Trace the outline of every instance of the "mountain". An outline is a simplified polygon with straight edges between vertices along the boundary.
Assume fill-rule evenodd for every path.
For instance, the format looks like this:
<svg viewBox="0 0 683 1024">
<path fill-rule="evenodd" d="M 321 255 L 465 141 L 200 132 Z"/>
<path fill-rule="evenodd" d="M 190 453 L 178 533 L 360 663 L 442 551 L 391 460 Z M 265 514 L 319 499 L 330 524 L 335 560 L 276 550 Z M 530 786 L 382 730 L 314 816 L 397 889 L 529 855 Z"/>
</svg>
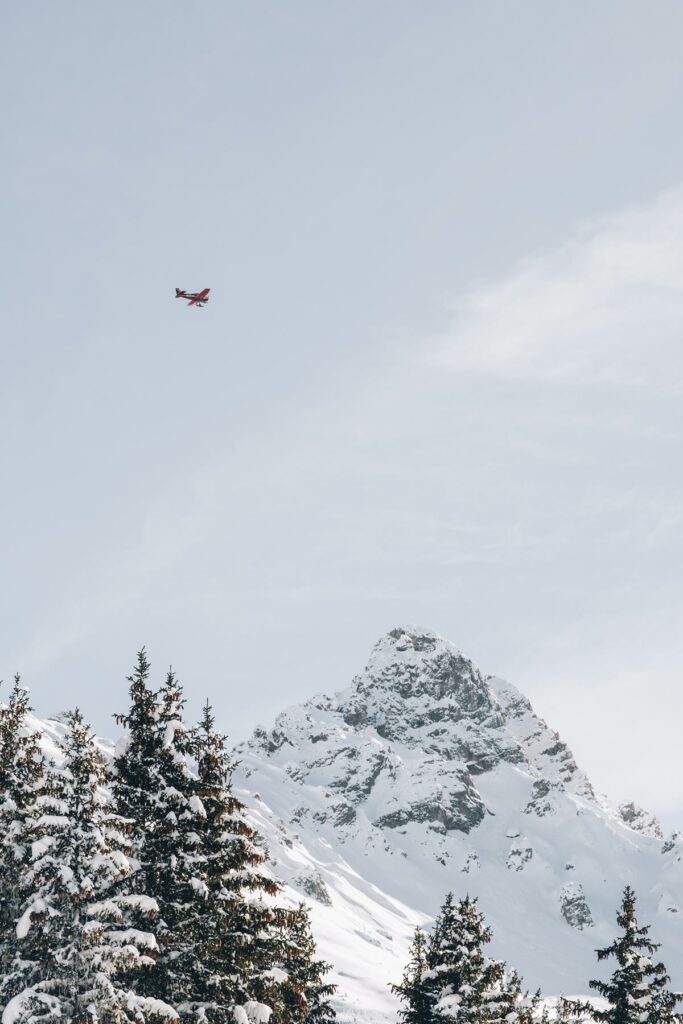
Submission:
<svg viewBox="0 0 683 1024">
<path fill-rule="evenodd" d="M 594 950 L 612 939 L 616 912 L 625 883 L 636 888 L 641 919 L 650 924 L 677 986 L 683 986 L 683 889 L 682 838 L 676 834 L 665 840 L 656 819 L 631 802 L 616 808 L 596 792 L 564 742 L 534 711 L 522 693 L 499 679 L 486 676 L 450 642 L 427 630 L 400 626 L 378 641 L 364 670 L 347 689 L 332 696 L 319 696 L 279 714 L 270 728 L 260 727 L 236 751 L 235 783 L 269 845 L 274 872 L 286 880 L 291 900 L 303 895 L 311 905 L 321 955 L 332 962 L 348 1020 L 393 1020 L 396 1005 L 386 985 L 400 978 L 413 928 L 434 916 L 447 891 L 477 896 L 493 933 L 492 954 L 508 960 L 522 972 L 528 986 L 549 994 L 586 992 L 588 979 L 600 974 Z"/>
</svg>

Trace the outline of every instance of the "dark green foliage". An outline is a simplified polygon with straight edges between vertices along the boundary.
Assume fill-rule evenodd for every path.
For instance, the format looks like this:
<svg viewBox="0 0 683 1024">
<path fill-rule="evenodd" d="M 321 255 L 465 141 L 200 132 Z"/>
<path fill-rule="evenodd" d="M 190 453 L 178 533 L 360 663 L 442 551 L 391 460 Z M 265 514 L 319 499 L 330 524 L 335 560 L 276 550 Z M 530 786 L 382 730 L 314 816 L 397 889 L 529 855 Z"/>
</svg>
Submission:
<svg viewBox="0 0 683 1024">
<path fill-rule="evenodd" d="M 435 997 L 434 1012 L 436 1020 L 456 1018 L 464 1022 L 481 1022 L 495 1019 L 494 1007 L 504 979 L 504 965 L 485 956 L 482 948 L 490 942 L 491 934 L 477 908 L 476 901 L 468 897 L 456 904 L 449 893 L 436 921 L 429 945 L 428 964 L 430 975 L 430 987 Z"/>
<path fill-rule="evenodd" d="M 104 1024 L 141 1024 L 180 1016 L 185 1024 L 223 1024 L 270 1019 L 273 1024 L 332 1024 L 336 1016 L 328 1000 L 335 988 L 323 980 L 329 965 L 317 960 L 306 908 L 286 909 L 276 901 L 281 886 L 266 871 L 267 853 L 231 786 L 232 765 L 208 704 L 198 729 L 188 730 L 183 720 L 183 692 L 171 670 L 158 692 L 149 685 L 150 665 L 142 649 L 130 680 L 130 708 L 116 719 L 127 731 L 109 766 L 79 712 L 68 715 L 59 764 L 46 763 L 40 752 L 40 736 L 26 732 L 27 695 L 16 680 L 8 706 L 0 706 L 0 818 L 3 829 L 3 857 L 0 866 L 0 927 L 3 1004 L 13 1000 L 11 1018 L 21 1024 L 50 1024 L 58 1020 L 79 1024 L 98 1019 Z"/>
<path fill-rule="evenodd" d="M 448 893 L 427 943 L 419 928 L 416 933 L 402 985 L 392 987 L 407 1007 L 399 1012 L 406 1024 L 434 1024 L 454 1020 L 468 1024 L 497 1024 L 514 1021 L 530 1024 L 536 1013 L 540 996 L 529 997 L 522 989 L 521 981 L 516 972 L 507 970 L 506 965 L 485 955 L 483 947 L 491 941 L 491 932 L 485 925 L 475 899 L 466 898 L 457 903 Z"/>
<path fill-rule="evenodd" d="M 112 787 L 117 807 L 122 814 L 132 821 L 135 838 L 141 840 L 151 834 L 156 817 L 158 772 L 157 756 L 158 752 L 158 710 L 156 693 L 147 685 L 150 668 L 144 648 L 138 653 L 136 668 L 129 678 L 131 704 L 127 715 L 116 715 L 116 722 L 127 730 L 127 741 L 123 749 L 115 756 Z M 153 863 L 145 861 L 142 866 L 148 888 L 154 887 Z"/>
<path fill-rule="evenodd" d="M 282 1009 L 280 1019 L 287 1024 L 332 1024 L 336 1019 L 336 1015 L 329 1001 L 336 991 L 336 987 L 323 979 L 332 966 L 316 959 L 316 949 L 310 926 L 310 914 L 305 904 L 301 903 L 291 915 L 285 927 L 283 939 L 282 969 L 288 975 L 282 986 Z"/>
<path fill-rule="evenodd" d="M 150 666 L 142 649 L 133 675 L 129 677 L 131 705 L 128 713 L 117 718 L 128 730 L 127 744 L 115 759 L 112 788 L 118 813 L 132 822 L 135 853 L 140 866 L 133 883 L 142 893 L 156 902 L 160 913 L 155 928 L 159 947 L 156 968 L 128 979 L 137 990 L 175 1005 L 191 998 L 196 985 L 196 946 L 207 909 L 207 890 L 201 879 L 200 836 L 204 826 L 204 811 L 197 793 L 197 781 L 187 762 L 192 750 L 191 738 L 182 720 L 184 702 L 181 688 L 171 670 L 157 693 L 148 686 Z"/>
<path fill-rule="evenodd" d="M 207 889 L 207 905 L 199 956 L 202 966 L 201 992 L 207 1017 L 215 1024 L 234 1020 L 232 1006 L 247 1004 L 250 1000 L 265 1001 L 265 996 L 272 993 L 273 986 L 264 976 L 278 961 L 280 945 L 277 927 L 283 912 L 268 899 L 279 891 L 279 885 L 262 870 L 266 855 L 255 832 L 246 819 L 244 806 L 233 794 L 230 784 L 232 765 L 227 754 L 224 737 L 216 731 L 213 712 L 207 703 L 200 725 L 193 736 L 197 763 L 197 793 L 205 812 L 200 845 L 203 876 Z"/>
<path fill-rule="evenodd" d="M 391 989 L 406 1006 L 398 1012 L 403 1024 L 430 1024 L 433 1018 L 434 994 L 427 978 L 428 969 L 427 960 L 427 941 L 424 931 L 418 927 L 415 931 L 408 962 L 404 971 L 402 983 L 398 985 L 392 984 Z"/>
<path fill-rule="evenodd" d="M 17 675 L 7 703 L 0 704 L 0 969 L 4 977 L 12 960 L 15 941 L 15 923 L 19 913 L 20 896 L 18 883 L 30 855 L 24 840 L 26 819 L 32 812 L 36 796 L 36 790 L 43 773 L 44 765 L 40 747 L 40 734 L 27 729 L 27 718 L 30 710 L 28 692 L 22 685 Z"/>
<path fill-rule="evenodd" d="M 601 1024 L 663 1024 L 683 1020 L 683 1016 L 675 1011 L 683 995 L 669 991 L 670 978 L 663 963 L 654 961 L 653 957 L 659 946 L 648 937 L 649 926 L 639 926 L 635 914 L 635 894 L 628 885 L 624 891 L 621 907 L 617 915 L 617 923 L 623 931 L 610 945 L 597 951 L 598 961 L 615 958 L 617 965 L 609 981 L 591 980 L 589 986 L 608 1002 L 607 1009 L 596 1009 L 589 1003 L 570 1003 L 576 1015 L 586 1015 Z"/>
<path fill-rule="evenodd" d="M 91 1007 L 96 1005 L 101 1018 L 113 1024 L 134 1021 L 140 1024 L 160 1016 L 172 1017 L 173 1009 L 144 1000 L 118 983 L 120 975 L 152 965 L 155 941 L 150 932 L 130 929 L 126 917 L 138 898 L 135 894 L 122 895 L 122 883 L 132 874 L 125 823 L 113 813 L 102 790 L 106 780 L 106 763 L 78 710 L 66 717 L 66 733 L 61 743 L 62 765 L 48 765 L 36 800 L 34 813 L 25 819 L 22 839 L 31 853 L 22 872 L 19 889 L 22 900 L 16 933 L 16 949 L 8 984 L 15 993 L 11 1016 L 20 1024 L 43 1020 L 85 1021 L 92 1016 Z"/>
</svg>

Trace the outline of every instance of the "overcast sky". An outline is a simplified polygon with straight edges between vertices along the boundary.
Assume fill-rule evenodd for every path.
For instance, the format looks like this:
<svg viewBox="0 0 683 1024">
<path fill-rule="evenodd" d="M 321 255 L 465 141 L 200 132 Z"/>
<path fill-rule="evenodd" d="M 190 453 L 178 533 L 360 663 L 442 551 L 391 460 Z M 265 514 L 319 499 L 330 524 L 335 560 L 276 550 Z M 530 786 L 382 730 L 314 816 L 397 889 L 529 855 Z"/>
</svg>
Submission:
<svg viewBox="0 0 683 1024">
<path fill-rule="evenodd" d="M 380 634 L 400 622 L 417 622 L 447 635 L 484 669 L 516 683 L 573 748 L 597 787 L 620 799 L 634 797 L 673 824 L 683 824 L 683 794 L 678 783 L 683 659 L 683 132 L 683 7 L 678 0 L 371 2 L 73 2 L 0 6 L 0 86 L 4 100 L 0 168 L 0 482 L 0 677 L 21 671 L 43 716 L 78 702 L 100 731 L 111 734 L 137 648 L 145 643 L 159 681 L 171 662 L 187 687 L 191 714 L 210 696 L 223 727 L 236 741 L 290 703 L 347 685 Z M 174 288 L 212 288 L 208 307 L 191 310 L 173 299 Z"/>
</svg>

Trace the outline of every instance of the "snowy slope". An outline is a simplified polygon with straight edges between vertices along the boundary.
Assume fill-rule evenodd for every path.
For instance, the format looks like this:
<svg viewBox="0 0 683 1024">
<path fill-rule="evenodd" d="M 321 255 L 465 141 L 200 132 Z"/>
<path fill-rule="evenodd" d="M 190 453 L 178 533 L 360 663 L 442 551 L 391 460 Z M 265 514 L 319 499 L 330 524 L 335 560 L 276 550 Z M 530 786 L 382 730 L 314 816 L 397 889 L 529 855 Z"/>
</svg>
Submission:
<svg viewBox="0 0 683 1024">
<path fill-rule="evenodd" d="M 395 1019 L 395 1005 L 386 984 L 399 980 L 413 927 L 435 915 L 446 891 L 477 895 L 494 933 L 493 952 L 520 968 L 528 985 L 550 994 L 587 992 L 587 980 L 597 974 L 594 948 L 613 937 L 615 912 L 623 886 L 630 882 L 638 893 L 641 918 L 652 926 L 676 985 L 683 986 L 683 937 L 679 913 L 683 903 L 682 841 L 676 836 L 664 841 L 656 820 L 630 803 L 617 809 L 596 794 L 567 747 L 511 685 L 483 675 L 455 646 L 431 632 L 407 627 L 393 630 L 378 642 L 364 671 L 347 690 L 332 696 L 320 696 L 280 714 L 270 728 L 260 728 L 235 752 L 240 762 L 234 779 L 269 845 L 274 871 L 288 882 L 291 898 L 300 893 L 311 903 L 321 954 L 335 965 L 335 978 L 348 1011 L 357 1010 L 359 1020 Z"/>
<path fill-rule="evenodd" d="M 333 979 L 340 987 L 339 998 L 335 1000 L 341 1024 L 363 1021 L 367 1024 L 386 1024 L 395 1014 L 386 1012 L 389 1004 L 384 978 L 394 976 L 401 967 L 401 958 L 395 960 L 394 941 L 405 952 L 415 920 L 415 912 L 389 897 L 354 872 L 324 840 L 313 841 L 307 849 L 252 790 L 235 789 L 249 809 L 249 818 L 273 856 L 264 871 L 286 883 L 277 898 L 278 902 L 296 906 L 303 897 L 312 909 L 312 921 L 320 947 L 320 954 L 334 963 Z M 51 760 L 60 764 L 62 755 L 59 745 L 65 734 L 65 725 L 58 719 L 39 719 L 29 714 L 26 728 L 41 733 L 41 748 Z M 98 737 L 98 745 L 107 758 L 113 757 L 116 741 Z"/>
</svg>

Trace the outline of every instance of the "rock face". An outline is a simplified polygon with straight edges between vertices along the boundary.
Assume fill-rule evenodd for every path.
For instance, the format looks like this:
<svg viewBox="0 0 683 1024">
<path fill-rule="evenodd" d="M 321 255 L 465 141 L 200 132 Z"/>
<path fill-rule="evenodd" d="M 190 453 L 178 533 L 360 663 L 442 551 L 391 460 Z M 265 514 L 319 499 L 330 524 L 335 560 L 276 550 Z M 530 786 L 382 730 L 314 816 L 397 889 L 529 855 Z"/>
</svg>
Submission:
<svg viewBox="0 0 683 1024">
<path fill-rule="evenodd" d="M 376 646 L 364 673 L 355 679 L 351 688 L 331 698 L 322 697 L 280 714 L 271 730 L 257 729 L 248 749 L 281 764 L 290 779 L 302 784 L 325 785 L 330 795 L 325 807 L 301 809 L 295 820 L 311 815 L 318 826 L 330 824 L 357 832 L 368 825 L 377 830 L 400 830 L 413 823 L 437 833 L 469 833 L 483 822 L 487 809 L 476 779 L 504 763 L 526 769 L 535 781 L 526 813 L 553 814 L 553 795 L 566 789 L 591 796 L 590 784 L 576 766 L 568 749 L 534 714 L 527 700 L 508 686 L 496 691 L 455 647 L 432 633 L 403 628 L 390 631 Z"/>
<path fill-rule="evenodd" d="M 625 883 L 635 887 L 644 921 L 649 921 L 675 976 L 675 962 L 683 963 L 683 938 L 675 927 L 678 906 L 683 906 L 683 866 L 678 835 L 664 843 L 656 819 L 631 803 L 615 808 L 596 794 L 563 740 L 535 714 L 528 700 L 512 686 L 483 673 L 450 642 L 426 630 L 403 626 L 386 634 L 376 645 L 366 667 L 347 690 L 283 711 L 270 728 L 260 728 L 236 752 L 240 763 L 236 777 L 245 790 L 258 790 L 270 819 L 272 856 L 296 892 L 310 897 L 323 955 L 334 963 L 349 933 L 361 935 L 384 973 L 375 1004 L 369 994 L 377 983 L 345 970 L 339 976 L 340 987 L 357 995 L 358 1004 L 392 1006 L 385 985 L 399 979 L 412 927 L 437 911 L 446 892 L 477 895 L 494 933 L 493 951 L 521 969 L 529 985 L 551 992 L 582 992 L 596 972 L 594 948 L 611 940 L 616 909 Z M 360 902 L 348 890 L 351 881 L 364 887 L 362 927 L 342 924 L 346 913 Z M 301 852 L 296 856 L 280 837 L 294 833 Z M 305 872 L 296 860 L 308 859 Z"/>
<path fill-rule="evenodd" d="M 571 927 L 582 930 L 593 926 L 593 920 L 580 883 L 571 881 L 564 885 L 560 893 L 560 911 L 565 920 Z"/>
<path fill-rule="evenodd" d="M 633 802 L 623 802 L 618 807 L 618 811 L 622 820 L 633 829 L 646 836 L 652 836 L 663 840 L 663 833 L 658 820 Z"/>
</svg>

